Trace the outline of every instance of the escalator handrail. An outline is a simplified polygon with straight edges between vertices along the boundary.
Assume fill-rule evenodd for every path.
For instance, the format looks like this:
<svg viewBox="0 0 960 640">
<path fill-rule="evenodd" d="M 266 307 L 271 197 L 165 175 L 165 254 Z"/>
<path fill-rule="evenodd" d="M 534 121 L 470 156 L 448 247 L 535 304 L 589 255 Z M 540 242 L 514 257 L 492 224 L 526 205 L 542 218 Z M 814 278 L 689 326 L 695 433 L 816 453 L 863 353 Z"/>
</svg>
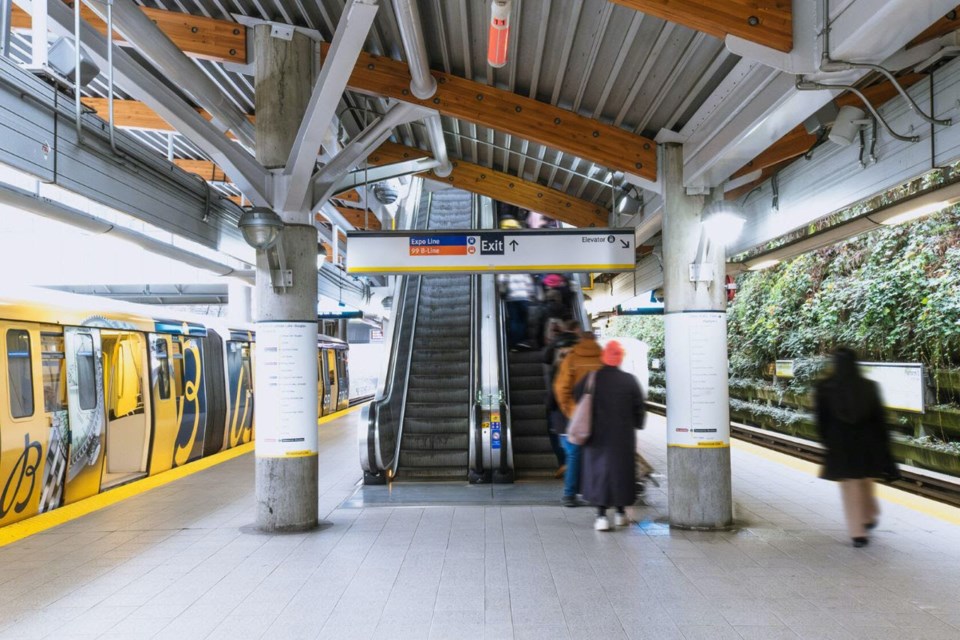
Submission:
<svg viewBox="0 0 960 640">
<path fill-rule="evenodd" d="M 389 468 L 391 477 L 396 475 L 400 458 L 400 454 L 407 401 L 416 333 L 418 322 L 419 307 L 423 281 L 423 276 L 416 275 L 416 293 L 413 299 L 414 308 L 410 317 L 412 324 L 406 356 L 407 367 L 402 386 L 403 390 L 403 399 L 398 420 L 395 447 L 391 461 L 384 466 Z"/>
<path fill-rule="evenodd" d="M 501 392 L 500 408 L 501 428 L 501 438 L 500 459 L 498 467 L 501 474 L 508 473 L 512 475 L 514 466 L 512 451 L 512 429 L 510 409 L 511 405 L 509 375 L 509 350 L 506 331 L 507 316 L 505 302 L 502 296 L 498 295 L 498 302 L 496 306 L 498 333 L 499 375 L 499 381 Z"/>
<path fill-rule="evenodd" d="M 468 414 L 469 426 L 469 461 L 472 461 L 471 468 L 478 476 L 482 474 L 483 468 L 483 458 L 482 431 L 479 427 L 478 411 L 480 407 L 481 385 L 481 328 L 480 316 L 482 308 L 479 299 L 479 275 L 470 275 L 470 351 L 469 410 Z M 471 226 L 475 230 L 480 228 L 480 197 L 474 193 L 472 199 Z"/>
</svg>

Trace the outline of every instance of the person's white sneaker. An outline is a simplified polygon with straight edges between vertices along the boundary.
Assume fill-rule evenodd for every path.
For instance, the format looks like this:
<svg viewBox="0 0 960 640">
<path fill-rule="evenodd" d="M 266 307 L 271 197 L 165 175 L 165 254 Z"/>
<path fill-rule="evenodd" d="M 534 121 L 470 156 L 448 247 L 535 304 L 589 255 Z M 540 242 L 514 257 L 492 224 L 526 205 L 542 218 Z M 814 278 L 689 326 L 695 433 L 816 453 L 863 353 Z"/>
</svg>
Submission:
<svg viewBox="0 0 960 640">
<path fill-rule="evenodd" d="M 616 527 L 621 527 L 629 525 L 629 520 L 626 514 L 617 512 L 614 517 L 614 523 Z"/>
<path fill-rule="evenodd" d="M 596 518 L 594 528 L 597 531 L 610 531 L 610 524 L 608 518 L 605 516 L 600 516 Z"/>
</svg>

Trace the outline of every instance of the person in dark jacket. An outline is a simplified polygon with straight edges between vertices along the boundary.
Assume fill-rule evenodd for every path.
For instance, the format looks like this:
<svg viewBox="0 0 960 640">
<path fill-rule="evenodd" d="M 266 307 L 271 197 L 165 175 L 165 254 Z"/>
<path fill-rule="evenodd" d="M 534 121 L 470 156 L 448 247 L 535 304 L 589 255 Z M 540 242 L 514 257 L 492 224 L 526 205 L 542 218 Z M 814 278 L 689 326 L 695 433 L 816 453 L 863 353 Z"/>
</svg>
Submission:
<svg viewBox="0 0 960 640">
<path fill-rule="evenodd" d="M 625 526 L 628 522 L 624 508 L 636 501 L 635 468 L 636 430 L 644 427 L 644 400 L 642 392 L 634 376 L 618 368 L 624 359 L 624 349 L 617 341 L 611 341 L 604 347 L 601 358 L 603 367 L 577 384 L 574 396 L 579 400 L 593 377 L 593 400 L 592 433 L 590 439 L 583 447 L 582 488 L 583 499 L 597 506 L 597 515 L 594 528 L 600 532 L 611 529 L 606 513 L 608 507 L 616 507 L 614 526 Z"/>
<path fill-rule="evenodd" d="M 838 348 L 833 355 L 833 370 L 830 376 L 818 384 L 815 392 L 817 425 L 821 440 L 826 449 L 821 477 L 839 482 L 849 534 L 855 547 L 864 547 L 868 542 L 867 531 L 876 525 L 879 509 L 874 493 L 873 478 L 893 479 L 899 475 L 889 449 L 889 437 L 882 403 L 877 385 L 860 373 L 855 352 L 847 348 Z"/>
<path fill-rule="evenodd" d="M 579 340 L 580 323 L 572 320 L 564 323 L 563 330 L 550 343 L 544 351 L 543 368 L 546 392 L 545 405 L 549 440 L 558 462 L 558 469 L 554 477 L 560 478 L 564 476 L 566 469 L 566 452 L 560 441 L 560 435 L 566 432 L 567 419 L 562 412 L 554 394 L 553 383 L 560 365 L 565 357 L 573 348 Z"/>
</svg>

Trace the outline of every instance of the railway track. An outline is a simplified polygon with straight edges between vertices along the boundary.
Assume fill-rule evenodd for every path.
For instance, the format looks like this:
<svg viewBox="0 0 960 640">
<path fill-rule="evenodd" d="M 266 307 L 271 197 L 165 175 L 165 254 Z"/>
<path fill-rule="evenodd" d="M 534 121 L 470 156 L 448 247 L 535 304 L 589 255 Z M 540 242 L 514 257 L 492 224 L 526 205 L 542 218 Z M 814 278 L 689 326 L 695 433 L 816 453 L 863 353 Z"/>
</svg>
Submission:
<svg viewBox="0 0 960 640">
<path fill-rule="evenodd" d="M 960 479 L 943 474 L 907 465 L 899 464 L 901 479 L 894 482 L 884 483 L 902 490 L 955 506 L 960 506 Z M 819 464 L 822 460 L 824 448 L 820 443 L 734 422 L 731 422 L 731 435 L 735 438 Z M 662 404 L 647 401 L 647 408 L 651 413 L 666 416 L 666 407 Z"/>
</svg>

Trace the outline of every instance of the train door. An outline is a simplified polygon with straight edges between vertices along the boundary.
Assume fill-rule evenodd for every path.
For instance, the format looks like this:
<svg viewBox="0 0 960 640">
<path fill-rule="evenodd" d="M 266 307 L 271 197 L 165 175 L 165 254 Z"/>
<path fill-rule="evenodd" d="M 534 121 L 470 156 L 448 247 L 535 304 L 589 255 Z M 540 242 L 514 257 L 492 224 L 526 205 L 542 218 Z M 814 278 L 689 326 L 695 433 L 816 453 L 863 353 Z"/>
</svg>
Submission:
<svg viewBox="0 0 960 640">
<path fill-rule="evenodd" d="M 174 392 L 173 369 L 171 360 L 172 342 L 170 335 L 158 334 L 149 334 L 150 348 L 151 388 L 153 428 L 152 449 L 149 471 L 153 474 L 168 470 L 173 466 L 173 450 L 179 425 L 178 416 L 178 400 Z"/>
<path fill-rule="evenodd" d="M 251 441 L 252 435 L 253 401 L 252 369 L 250 354 L 250 343 L 239 341 L 227 341 L 227 374 L 229 407 L 228 412 L 229 417 L 226 438 L 226 448 L 234 447 Z"/>
<path fill-rule="evenodd" d="M 228 392 L 226 387 L 225 358 L 224 342 L 220 335 L 212 329 L 208 329 L 206 336 L 199 339 L 203 346 L 203 357 L 204 370 L 203 374 L 207 395 L 207 414 L 202 451 L 204 457 L 218 452 L 224 448 L 228 423 Z"/>
<path fill-rule="evenodd" d="M 42 396 L 42 376 L 39 356 L 38 332 L 36 325 L 21 323 L 0 323 L 0 355 L 4 366 L 0 367 L 0 382 L 3 398 L 0 418 L 2 437 L 0 441 L 0 525 L 8 524 L 36 514 L 39 508 L 43 475 L 40 471 L 49 438 L 50 423 L 42 405 L 37 402 Z"/>
<path fill-rule="evenodd" d="M 206 421 L 206 389 L 204 384 L 202 347 L 198 338 L 174 335 L 171 336 L 174 394 L 177 400 L 177 417 L 178 427 L 173 449 L 172 467 L 179 466 L 199 458 L 202 454 Z"/>
<path fill-rule="evenodd" d="M 101 335 L 104 358 L 104 379 L 106 394 L 106 463 L 102 473 L 101 488 L 109 488 L 147 474 L 150 427 L 148 416 L 149 399 L 144 391 L 149 385 L 147 366 L 148 359 L 144 335 L 134 332 L 102 330 Z"/>
<path fill-rule="evenodd" d="M 326 358 L 326 350 L 319 349 L 317 354 L 318 364 L 318 418 L 328 414 L 332 411 L 330 383 L 325 364 Z"/>
<path fill-rule="evenodd" d="M 332 349 L 324 349 L 324 356 L 326 375 L 329 382 L 329 401 L 327 407 L 327 413 L 333 413 L 337 410 L 339 393 L 339 387 L 337 379 L 336 350 Z"/>
<path fill-rule="evenodd" d="M 103 459 L 105 427 L 103 366 L 101 334 L 99 329 L 67 326 L 64 330 L 64 344 L 67 369 L 67 384 L 69 439 L 66 479 L 63 502 L 67 504 L 97 494 L 100 488 Z"/>
<path fill-rule="evenodd" d="M 41 357 L 44 409 L 49 421 L 49 437 L 44 466 L 44 478 L 38 511 L 42 513 L 58 507 L 62 503 L 66 478 L 70 436 L 67 393 L 67 377 L 64 335 L 60 326 L 41 327 L 40 339 L 41 343 Z"/>
<path fill-rule="evenodd" d="M 349 405 L 349 383 L 347 362 L 348 354 L 347 349 L 336 350 L 338 390 L 338 410 L 345 410 Z"/>
</svg>

